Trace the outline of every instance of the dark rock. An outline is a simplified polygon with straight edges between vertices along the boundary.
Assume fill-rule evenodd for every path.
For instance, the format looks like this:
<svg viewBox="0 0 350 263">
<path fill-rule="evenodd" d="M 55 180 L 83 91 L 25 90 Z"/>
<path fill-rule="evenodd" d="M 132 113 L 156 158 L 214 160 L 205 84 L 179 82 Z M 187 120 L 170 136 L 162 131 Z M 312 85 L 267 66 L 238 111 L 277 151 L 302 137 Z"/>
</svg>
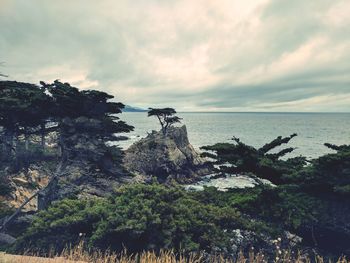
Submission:
<svg viewBox="0 0 350 263">
<path fill-rule="evenodd" d="M 172 127 L 167 131 L 167 135 L 165 136 L 160 132 L 155 132 L 149 133 L 147 137 L 140 140 L 132 145 L 126 150 L 124 158 L 124 165 L 127 170 L 134 174 L 139 176 L 144 181 L 154 176 L 161 182 L 166 182 L 173 179 L 180 183 L 184 183 L 196 181 L 200 177 L 209 174 L 210 170 L 204 161 L 189 142 L 187 133 L 186 126 L 180 127 Z"/>
<path fill-rule="evenodd" d="M 9 245 L 13 244 L 14 242 L 15 244 L 16 238 L 12 237 L 12 236 L 5 233 L 0 233 L 0 244 Z"/>
<path fill-rule="evenodd" d="M 97 169 L 93 169 L 91 163 L 87 162 L 74 162 L 65 166 L 63 175 L 53 180 L 49 186 L 42 192 L 40 194 L 38 198 L 38 210 L 45 209 L 51 202 L 71 197 L 83 198 L 100 197 L 106 197 L 112 194 L 117 187 L 124 183 L 132 181 L 132 177 L 125 175 L 118 175 L 112 176 L 104 174 L 103 172 Z"/>
</svg>

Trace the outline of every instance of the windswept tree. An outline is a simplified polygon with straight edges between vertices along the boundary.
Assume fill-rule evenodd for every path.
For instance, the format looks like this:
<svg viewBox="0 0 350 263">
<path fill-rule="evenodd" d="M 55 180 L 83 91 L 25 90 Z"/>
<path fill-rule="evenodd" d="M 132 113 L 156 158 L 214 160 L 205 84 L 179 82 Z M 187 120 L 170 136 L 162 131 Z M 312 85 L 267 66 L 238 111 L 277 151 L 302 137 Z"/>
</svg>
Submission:
<svg viewBox="0 0 350 263">
<path fill-rule="evenodd" d="M 120 120 L 117 115 L 122 112 L 123 104 L 118 102 L 112 102 L 113 96 L 104 92 L 93 90 L 81 91 L 67 83 L 56 80 L 51 85 L 41 81 L 41 87 L 26 83 L 8 82 L 0 82 L 0 123 L 1 129 L 10 145 L 6 145 L 6 150 L 11 152 L 14 147 L 14 138 L 22 133 L 26 136 L 40 132 L 55 132 L 58 136 L 58 144 L 62 150 L 59 159 L 58 165 L 47 186 L 35 193 L 22 204 L 0 227 L 0 232 L 4 230 L 8 224 L 12 222 L 26 204 L 36 196 L 38 196 L 38 209 L 46 208 L 55 197 L 60 177 L 66 173 L 66 167 L 70 165 L 77 165 L 86 171 L 86 175 L 92 174 L 98 176 L 118 176 L 125 172 L 121 166 L 121 150 L 116 146 L 111 146 L 109 142 L 124 139 L 120 134 L 129 132 L 134 128 Z M 45 122 L 51 122 L 46 127 Z"/>
<path fill-rule="evenodd" d="M 233 138 L 234 143 L 220 143 L 210 146 L 205 146 L 200 149 L 206 150 L 201 156 L 210 158 L 212 164 L 216 167 L 216 171 L 224 175 L 229 174 L 252 173 L 261 178 L 269 180 L 275 184 L 279 184 L 286 180 L 285 177 L 297 170 L 302 168 L 306 163 L 306 157 L 296 157 L 285 160 L 286 159 L 280 159 L 295 149 L 290 147 L 271 153 L 271 151 L 282 145 L 286 144 L 297 135 L 293 133 L 291 136 L 285 137 L 278 137 L 272 141 L 257 149 L 242 142 L 236 137 Z"/>
<path fill-rule="evenodd" d="M 122 103 L 109 101 L 115 97 L 104 92 L 93 90 L 85 90 L 81 91 L 67 83 L 63 83 L 57 80 L 51 84 L 41 83 L 43 87 L 52 97 L 55 106 L 52 115 L 54 120 L 57 124 L 57 131 L 59 135 L 59 145 L 61 149 L 61 157 L 72 160 L 75 159 L 84 159 L 98 162 L 109 154 L 120 152 L 114 147 L 108 146 L 106 143 L 120 140 L 126 137 L 119 135 L 125 133 L 132 131 L 133 127 L 120 120 L 117 115 L 121 113 L 124 106 Z"/>
<path fill-rule="evenodd" d="M 53 106 L 51 112 L 52 130 L 55 130 L 58 134 L 58 144 L 60 151 L 60 155 L 63 156 L 65 152 L 64 151 L 64 147 L 62 127 L 63 121 L 66 118 L 76 118 L 80 116 L 82 108 L 83 108 L 82 101 L 83 96 L 82 95 L 77 88 L 73 87 L 68 83 L 63 83 L 56 79 L 53 83 L 49 84 L 42 81 L 40 83 L 44 91 L 51 96 L 53 102 Z"/>
<path fill-rule="evenodd" d="M 175 115 L 176 113 L 175 109 L 171 108 L 149 108 L 148 115 L 148 117 L 152 116 L 156 116 L 158 119 L 161 126 L 161 128 L 163 135 L 166 135 L 167 133 L 168 128 L 172 126 L 173 124 L 182 122 L 181 121 L 181 120 L 182 119 Z"/>
<path fill-rule="evenodd" d="M 10 156 L 14 155 L 16 150 L 16 146 L 19 136 L 24 136 L 25 146 L 25 150 L 28 152 L 30 136 L 38 132 L 40 125 L 48 116 L 48 112 L 50 105 L 50 97 L 46 94 L 37 86 L 32 84 L 13 81 L 0 81 L 0 126 L 2 127 L 3 137 L 3 144 L 5 147 L 5 152 Z"/>
</svg>

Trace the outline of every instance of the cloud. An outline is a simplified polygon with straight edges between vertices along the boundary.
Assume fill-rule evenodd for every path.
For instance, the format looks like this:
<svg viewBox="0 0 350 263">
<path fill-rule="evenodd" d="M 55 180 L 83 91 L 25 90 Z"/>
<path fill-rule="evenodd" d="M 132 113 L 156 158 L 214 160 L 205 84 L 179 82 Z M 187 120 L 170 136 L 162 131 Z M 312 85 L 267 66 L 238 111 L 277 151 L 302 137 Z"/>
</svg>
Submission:
<svg viewBox="0 0 350 263">
<path fill-rule="evenodd" d="M 155 106 L 174 106 L 180 110 L 291 111 L 350 111 L 348 100 L 350 92 L 350 6 L 347 0 L 251 0 L 243 1 L 233 0 L 203 1 L 189 0 L 136 0 L 131 2 L 124 0 L 91 0 L 57 1 L 35 0 L 29 2 L 24 0 L 0 0 L 0 60 L 7 63 L 0 70 L 16 80 L 35 82 L 61 79 L 84 89 L 99 89 L 114 94 L 117 99 L 129 104 L 142 107 Z"/>
</svg>

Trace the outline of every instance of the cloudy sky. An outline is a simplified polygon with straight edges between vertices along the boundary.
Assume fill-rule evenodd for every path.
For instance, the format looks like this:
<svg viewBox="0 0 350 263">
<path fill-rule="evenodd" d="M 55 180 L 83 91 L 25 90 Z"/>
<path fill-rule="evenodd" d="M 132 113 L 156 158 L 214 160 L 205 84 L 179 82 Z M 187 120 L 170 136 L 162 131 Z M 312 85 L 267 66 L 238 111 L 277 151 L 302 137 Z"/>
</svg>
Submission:
<svg viewBox="0 0 350 263">
<path fill-rule="evenodd" d="M 57 79 L 69 82 L 82 89 L 97 89 L 107 91 L 126 104 L 142 107 L 172 106 L 184 111 L 350 111 L 350 0 L 149 0 L 0 0 L 0 61 L 6 62 L 0 67 L 0 72 L 8 74 L 10 79 L 37 83 L 41 80 L 50 81 Z"/>
</svg>

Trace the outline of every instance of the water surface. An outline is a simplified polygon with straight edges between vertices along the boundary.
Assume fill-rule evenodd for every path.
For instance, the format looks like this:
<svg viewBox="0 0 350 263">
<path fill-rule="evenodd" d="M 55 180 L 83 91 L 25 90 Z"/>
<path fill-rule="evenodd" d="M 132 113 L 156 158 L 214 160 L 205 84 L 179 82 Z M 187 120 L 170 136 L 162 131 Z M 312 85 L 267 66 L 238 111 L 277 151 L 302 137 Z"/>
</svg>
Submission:
<svg viewBox="0 0 350 263">
<path fill-rule="evenodd" d="M 323 144 L 327 142 L 335 144 L 350 144 L 350 113 L 180 113 L 177 115 L 183 118 L 182 123 L 186 124 L 190 142 L 197 149 L 205 145 L 209 145 L 221 142 L 230 142 L 232 137 L 235 136 L 239 138 L 244 142 L 255 147 L 259 147 L 279 136 L 288 136 L 294 133 L 299 135 L 292 139 L 288 145 L 297 148 L 289 157 L 303 155 L 309 158 L 314 158 L 333 151 L 326 148 Z M 119 144 L 125 148 L 142 137 L 146 136 L 148 132 L 159 129 L 159 125 L 155 117 L 147 117 L 147 113 L 143 112 L 141 113 L 123 113 L 120 117 L 129 124 L 135 126 L 135 130 L 129 134 L 130 139 Z"/>
</svg>

